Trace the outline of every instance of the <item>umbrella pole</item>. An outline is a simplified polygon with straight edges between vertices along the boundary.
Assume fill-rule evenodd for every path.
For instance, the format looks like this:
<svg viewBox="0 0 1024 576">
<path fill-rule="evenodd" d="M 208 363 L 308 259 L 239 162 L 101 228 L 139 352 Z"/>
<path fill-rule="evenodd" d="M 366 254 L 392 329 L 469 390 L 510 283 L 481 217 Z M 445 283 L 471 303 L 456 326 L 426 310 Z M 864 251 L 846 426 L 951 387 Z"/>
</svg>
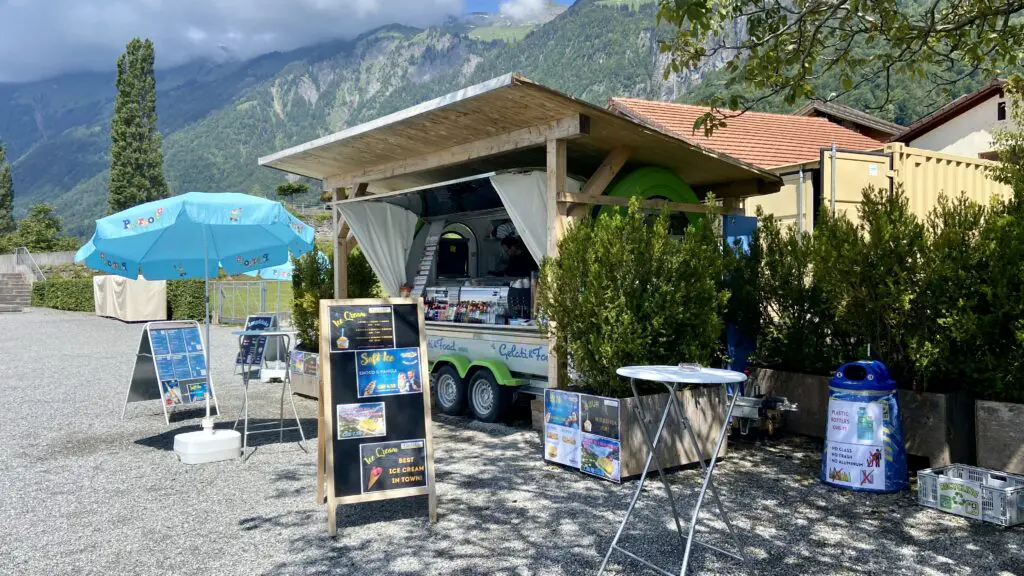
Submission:
<svg viewBox="0 0 1024 576">
<path fill-rule="evenodd" d="M 206 344 L 207 388 L 205 396 L 206 414 L 202 424 L 203 429 L 212 433 L 213 427 L 213 422 L 211 416 L 210 396 L 212 395 L 212 367 L 210 353 L 210 349 L 212 344 L 210 338 L 210 308 L 209 285 L 208 251 L 205 230 L 203 231 L 204 251 L 204 287 L 205 313 L 204 318 L 206 337 Z"/>
</svg>

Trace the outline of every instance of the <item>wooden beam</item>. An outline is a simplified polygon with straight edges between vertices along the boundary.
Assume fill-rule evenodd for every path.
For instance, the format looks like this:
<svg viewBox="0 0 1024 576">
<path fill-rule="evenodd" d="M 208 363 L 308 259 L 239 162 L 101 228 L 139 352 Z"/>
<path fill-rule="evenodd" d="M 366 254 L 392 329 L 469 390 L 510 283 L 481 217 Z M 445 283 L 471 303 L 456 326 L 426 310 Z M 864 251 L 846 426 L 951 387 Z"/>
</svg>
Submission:
<svg viewBox="0 0 1024 576">
<path fill-rule="evenodd" d="M 568 206 L 557 201 L 565 194 L 567 167 L 567 149 L 565 140 L 551 139 L 546 142 L 547 153 L 546 158 L 548 230 L 547 256 L 556 257 L 558 253 L 558 244 L 565 229 Z M 566 384 L 562 378 L 565 364 L 565 351 L 556 346 L 557 340 L 557 326 L 552 325 L 552 331 L 549 337 L 548 372 L 549 386 L 558 388 Z"/>
<path fill-rule="evenodd" d="M 599 167 L 588 180 L 581 191 L 581 194 L 585 196 L 595 196 L 603 194 L 607 187 L 615 177 L 632 154 L 632 150 L 628 147 L 620 146 L 610 151 Z"/>
<path fill-rule="evenodd" d="M 526 148 L 533 148 L 545 145 L 547 141 L 580 137 L 589 134 L 589 117 L 583 114 L 576 114 L 557 121 L 514 131 L 419 156 L 404 159 L 354 172 L 334 175 L 323 180 L 326 188 L 334 188 L 350 186 L 358 182 L 372 182 L 442 167 L 460 164 L 477 159 Z"/>
<path fill-rule="evenodd" d="M 747 197 L 778 192 L 782 185 L 781 178 L 776 182 L 768 182 L 757 179 L 744 180 L 716 185 L 711 185 L 696 187 L 694 189 L 697 194 L 701 196 L 705 196 L 709 193 L 713 193 L 718 199 L 729 197 Z"/>
<path fill-rule="evenodd" d="M 562 204 L 607 205 L 618 206 L 628 206 L 631 198 L 597 195 L 599 196 L 568 193 L 564 193 L 558 201 Z M 641 200 L 641 206 L 645 208 L 657 209 L 666 208 L 671 212 L 704 212 L 710 209 L 703 204 L 691 203 L 680 203 L 659 199 Z M 723 212 L 720 207 L 710 207 L 711 212 Z"/>
</svg>

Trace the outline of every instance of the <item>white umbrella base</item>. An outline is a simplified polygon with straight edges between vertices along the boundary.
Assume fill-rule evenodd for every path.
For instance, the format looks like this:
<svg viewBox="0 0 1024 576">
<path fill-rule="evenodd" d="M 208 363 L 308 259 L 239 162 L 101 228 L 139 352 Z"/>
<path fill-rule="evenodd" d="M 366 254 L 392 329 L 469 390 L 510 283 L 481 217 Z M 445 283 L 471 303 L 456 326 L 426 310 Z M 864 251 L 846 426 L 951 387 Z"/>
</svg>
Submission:
<svg viewBox="0 0 1024 576">
<path fill-rule="evenodd" d="M 183 464 L 199 464 L 216 462 L 239 458 L 241 454 L 242 439 L 240 433 L 236 431 L 219 429 L 210 431 L 204 430 L 179 434 L 174 437 L 174 450 Z"/>
</svg>

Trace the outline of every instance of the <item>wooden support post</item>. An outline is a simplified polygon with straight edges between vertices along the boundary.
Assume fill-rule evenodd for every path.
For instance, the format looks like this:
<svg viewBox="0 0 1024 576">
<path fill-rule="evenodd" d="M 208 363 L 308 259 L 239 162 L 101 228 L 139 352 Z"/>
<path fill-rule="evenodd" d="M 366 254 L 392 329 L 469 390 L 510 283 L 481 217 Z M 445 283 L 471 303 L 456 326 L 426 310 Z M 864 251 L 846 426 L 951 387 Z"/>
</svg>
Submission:
<svg viewBox="0 0 1024 576">
<path fill-rule="evenodd" d="M 739 215 L 743 214 L 743 203 L 742 198 L 734 197 L 722 198 L 724 212 L 728 214 L 735 214 Z"/>
<path fill-rule="evenodd" d="M 552 139 L 547 141 L 547 160 L 546 165 L 547 181 L 548 237 L 547 256 L 556 257 L 558 253 L 558 244 L 564 231 L 567 219 L 568 205 L 558 202 L 565 193 L 566 177 L 567 170 L 566 161 L 566 140 Z M 557 338 L 554 333 L 558 328 L 552 325 L 554 329 L 549 339 L 549 354 L 548 377 L 550 386 L 557 388 L 565 384 L 560 376 L 564 365 L 564 352 L 556 346 Z"/>
<path fill-rule="evenodd" d="M 334 298 L 339 299 L 348 298 L 348 276 L 347 272 L 348 256 L 352 246 L 348 241 L 349 225 L 341 219 L 336 208 L 332 206 L 334 222 Z M 368 183 L 361 183 L 354 187 L 352 195 L 346 195 L 343 188 L 334 189 L 334 200 L 339 201 L 347 198 L 357 198 L 367 195 Z"/>
</svg>

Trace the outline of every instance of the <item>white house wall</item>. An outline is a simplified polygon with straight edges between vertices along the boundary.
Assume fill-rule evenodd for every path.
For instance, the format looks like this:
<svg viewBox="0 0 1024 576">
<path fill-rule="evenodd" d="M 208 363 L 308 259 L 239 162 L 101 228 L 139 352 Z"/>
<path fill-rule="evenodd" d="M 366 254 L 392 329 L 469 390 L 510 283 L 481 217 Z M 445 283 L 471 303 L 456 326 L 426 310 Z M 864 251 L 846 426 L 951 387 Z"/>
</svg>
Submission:
<svg viewBox="0 0 1024 576">
<path fill-rule="evenodd" d="M 932 130 L 909 142 L 910 147 L 935 151 L 962 156 L 977 158 L 979 154 L 991 151 L 993 147 L 992 142 L 992 133 L 999 129 L 1011 127 L 1013 122 L 997 120 L 997 104 L 1007 100 L 996 95 L 982 102 L 971 109 L 953 118 Z M 1009 109 L 1006 115 L 1009 119 Z"/>
</svg>

